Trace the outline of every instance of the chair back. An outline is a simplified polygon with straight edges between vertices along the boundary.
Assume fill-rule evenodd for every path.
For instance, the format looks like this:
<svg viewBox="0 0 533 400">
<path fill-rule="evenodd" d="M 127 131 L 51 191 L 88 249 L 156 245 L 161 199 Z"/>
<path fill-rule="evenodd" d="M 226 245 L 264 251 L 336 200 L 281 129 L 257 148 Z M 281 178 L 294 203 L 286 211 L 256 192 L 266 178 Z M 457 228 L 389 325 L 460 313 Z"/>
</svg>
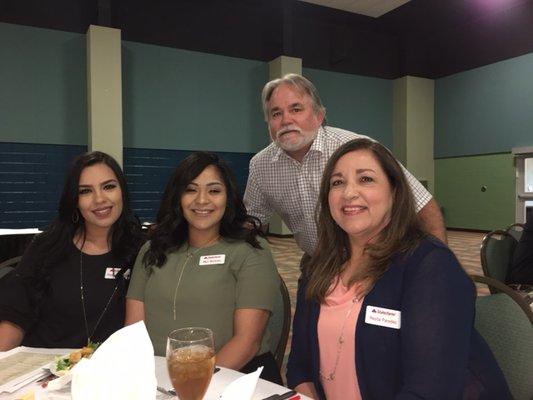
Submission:
<svg viewBox="0 0 533 400">
<path fill-rule="evenodd" d="M 496 230 L 487 234 L 483 239 L 481 247 L 481 264 L 485 276 L 496 279 L 501 282 L 505 282 L 506 276 L 512 261 L 514 252 L 517 242 L 513 236 L 502 230 Z M 489 286 L 491 293 L 495 293 L 491 287 Z"/>
<path fill-rule="evenodd" d="M 524 224 L 522 223 L 515 223 L 506 228 L 506 232 L 513 236 L 517 242 L 520 241 L 524 228 Z"/>
<path fill-rule="evenodd" d="M 13 270 L 14 270 L 17 265 L 20 261 L 22 257 L 23 256 L 17 256 L 4 261 L 0 264 L 0 279 L 6 275 Z"/>
<path fill-rule="evenodd" d="M 270 349 L 275 359 L 280 371 L 284 358 L 285 351 L 288 339 L 291 321 L 291 307 L 289 293 L 285 283 L 281 276 L 279 276 L 280 281 L 279 292 L 274 305 L 274 311 L 270 317 L 268 325 L 271 337 L 270 345 Z"/>
<path fill-rule="evenodd" d="M 493 279 L 479 276 L 471 276 L 475 282 L 483 283 L 493 287 L 497 293 L 486 296 L 479 296 L 476 300 L 476 306 L 475 327 L 488 344 L 498 363 L 506 379 L 514 399 L 519 400 L 531 400 L 533 395 L 533 381 L 532 377 L 533 369 L 533 312 L 521 297 L 505 285 Z"/>
</svg>

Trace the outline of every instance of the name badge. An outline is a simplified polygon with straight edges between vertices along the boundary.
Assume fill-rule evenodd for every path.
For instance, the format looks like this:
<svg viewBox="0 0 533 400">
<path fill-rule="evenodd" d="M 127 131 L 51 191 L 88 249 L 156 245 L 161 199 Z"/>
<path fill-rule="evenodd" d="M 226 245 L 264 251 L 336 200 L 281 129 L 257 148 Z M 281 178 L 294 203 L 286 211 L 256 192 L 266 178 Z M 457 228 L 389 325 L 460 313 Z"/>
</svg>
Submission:
<svg viewBox="0 0 533 400">
<path fill-rule="evenodd" d="M 220 254 L 218 255 L 211 255 L 201 256 L 199 261 L 199 265 L 215 265 L 224 264 L 225 262 L 225 254 Z"/>
<path fill-rule="evenodd" d="M 400 329 L 401 325 L 401 311 L 390 309 L 367 305 L 366 310 L 365 322 L 369 324 L 391 328 L 396 329 Z"/>
<path fill-rule="evenodd" d="M 122 268 L 116 267 L 108 267 L 110 268 L 106 268 L 105 275 L 105 279 L 115 279 L 116 275 L 121 269 Z"/>
</svg>

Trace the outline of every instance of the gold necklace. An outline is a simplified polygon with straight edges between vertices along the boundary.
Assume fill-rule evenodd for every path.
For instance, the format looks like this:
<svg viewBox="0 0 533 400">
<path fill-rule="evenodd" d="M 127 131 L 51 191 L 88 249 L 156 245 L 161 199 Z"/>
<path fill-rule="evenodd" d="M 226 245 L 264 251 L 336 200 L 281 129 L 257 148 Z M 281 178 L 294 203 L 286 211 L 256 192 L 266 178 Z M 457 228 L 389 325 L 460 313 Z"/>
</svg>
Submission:
<svg viewBox="0 0 533 400">
<path fill-rule="evenodd" d="M 103 310 L 99 316 L 90 335 L 89 332 L 88 323 L 85 304 L 84 287 L 83 276 L 83 254 L 82 250 L 85 243 L 83 243 L 80 249 L 80 295 L 85 326 L 88 344 L 92 342 L 92 337 L 96 331 L 114 296 L 117 291 L 119 285 L 118 281 L 118 277 L 114 278 L 117 279 L 114 289 L 105 306 Z"/>
<path fill-rule="evenodd" d="M 342 326 L 340 334 L 337 340 L 337 352 L 335 362 L 332 370 L 329 374 L 325 375 L 319 369 L 319 374 L 321 378 L 327 381 L 333 381 L 335 378 L 336 372 L 340 358 L 340 353 L 341 355 L 343 345 L 345 341 L 344 336 L 344 332 L 347 321 L 350 315 L 354 308 L 355 304 L 359 302 L 359 300 L 356 296 L 352 300 L 352 304 L 349 309 L 345 316 Z"/>
<path fill-rule="evenodd" d="M 179 286 L 186 266 L 189 260 L 201 250 L 206 248 L 215 243 L 219 240 L 220 236 L 221 235 L 217 235 L 217 236 L 208 242 L 203 246 L 196 249 L 192 252 L 189 252 L 190 246 L 189 242 L 187 245 L 186 256 L 184 263 L 183 261 L 181 270 L 178 279 L 175 289 L 173 299 L 173 318 L 176 322 L 176 300 Z"/>
</svg>

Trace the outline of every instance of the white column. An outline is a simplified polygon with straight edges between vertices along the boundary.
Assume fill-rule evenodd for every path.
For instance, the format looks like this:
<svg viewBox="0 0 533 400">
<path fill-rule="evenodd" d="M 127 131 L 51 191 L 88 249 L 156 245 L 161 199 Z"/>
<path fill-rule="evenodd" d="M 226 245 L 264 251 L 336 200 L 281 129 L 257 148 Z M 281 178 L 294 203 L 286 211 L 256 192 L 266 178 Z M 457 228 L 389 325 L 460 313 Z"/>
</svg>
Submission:
<svg viewBox="0 0 533 400">
<path fill-rule="evenodd" d="M 99 150 L 107 153 L 114 157 L 122 166 L 123 152 L 122 121 L 122 96 L 121 63 L 121 31 L 117 29 L 91 25 L 87 32 L 87 78 L 88 112 L 88 147 L 89 151 Z"/>
<path fill-rule="evenodd" d="M 429 191 L 433 193 L 435 185 L 434 178 L 434 80 L 409 76 L 405 76 L 394 81 L 393 92 L 393 151 L 395 155 L 414 176 L 421 181 L 426 183 Z"/>
</svg>

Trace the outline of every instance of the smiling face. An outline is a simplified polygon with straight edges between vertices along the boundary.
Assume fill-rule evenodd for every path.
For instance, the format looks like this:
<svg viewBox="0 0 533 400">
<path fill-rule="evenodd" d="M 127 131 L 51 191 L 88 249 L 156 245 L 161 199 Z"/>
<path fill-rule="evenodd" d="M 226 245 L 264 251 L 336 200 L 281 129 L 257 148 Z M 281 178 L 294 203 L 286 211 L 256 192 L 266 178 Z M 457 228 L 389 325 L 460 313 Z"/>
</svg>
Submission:
<svg viewBox="0 0 533 400">
<path fill-rule="evenodd" d="M 105 164 L 101 163 L 89 166 L 83 169 L 80 175 L 78 193 L 78 208 L 80 213 L 84 220 L 85 228 L 87 232 L 98 230 L 108 231 L 121 215 L 123 207 L 123 202 L 122 191 L 116 176 L 112 169 Z"/>
<path fill-rule="evenodd" d="M 363 246 L 374 239 L 389 222 L 394 198 L 393 191 L 387 176 L 371 151 L 364 149 L 350 152 L 344 155 L 337 161 L 329 181 L 329 187 L 328 202 L 332 218 L 348 235 L 352 244 Z"/>
<path fill-rule="evenodd" d="M 218 235 L 222 217 L 224 216 L 227 199 L 227 191 L 223 180 L 219 172 L 215 166 L 209 165 L 191 182 L 187 186 L 181 197 L 181 206 L 183 215 L 188 223 L 189 240 L 194 239 L 211 239 Z"/>
<path fill-rule="evenodd" d="M 282 84 L 273 91 L 268 104 L 268 121 L 270 136 L 288 155 L 299 161 L 301 161 L 311 146 L 312 142 L 316 137 L 318 130 L 324 118 L 324 112 L 316 112 L 313 106 L 313 102 L 310 96 L 301 92 L 294 86 L 287 84 Z"/>
</svg>

